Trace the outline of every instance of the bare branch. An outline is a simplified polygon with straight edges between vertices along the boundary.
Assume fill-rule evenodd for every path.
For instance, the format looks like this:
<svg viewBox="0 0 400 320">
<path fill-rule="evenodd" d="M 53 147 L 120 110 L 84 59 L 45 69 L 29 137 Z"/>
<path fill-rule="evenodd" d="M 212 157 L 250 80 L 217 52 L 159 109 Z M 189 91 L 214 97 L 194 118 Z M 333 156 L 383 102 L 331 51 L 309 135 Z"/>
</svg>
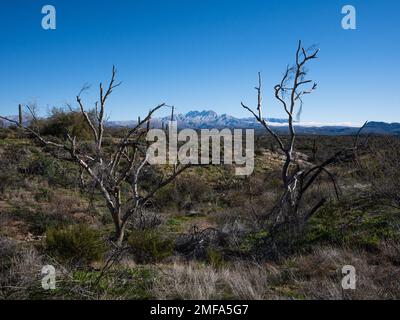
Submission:
<svg viewBox="0 0 400 320">
<path fill-rule="evenodd" d="M 95 127 L 90 118 L 88 114 L 85 110 L 81 99 L 79 94 L 83 91 L 81 89 L 81 92 L 77 95 L 76 100 L 80 108 L 80 110 L 86 122 L 89 126 L 90 127 L 93 134 L 93 136 L 96 142 L 98 142 L 98 134 Z"/>
</svg>

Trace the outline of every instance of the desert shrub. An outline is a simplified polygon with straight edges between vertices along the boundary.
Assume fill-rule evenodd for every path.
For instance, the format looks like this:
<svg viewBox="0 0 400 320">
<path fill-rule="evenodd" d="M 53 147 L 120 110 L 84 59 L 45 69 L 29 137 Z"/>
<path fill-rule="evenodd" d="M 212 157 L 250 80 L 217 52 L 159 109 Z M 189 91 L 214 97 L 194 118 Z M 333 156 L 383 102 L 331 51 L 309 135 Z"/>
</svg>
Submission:
<svg viewBox="0 0 400 320">
<path fill-rule="evenodd" d="M 213 196 L 213 191 L 211 187 L 207 182 L 202 179 L 197 178 L 193 180 L 193 177 L 187 176 L 182 176 L 177 178 L 175 182 L 164 188 L 159 191 L 156 196 L 155 199 L 156 204 L 160 207 L 175 207 L 180 210 L 189 210 L 193 208 L 196 204 L 207 202 L 212 200 Z"/>
<path fill-rule="evenodd" d="M 22 204 L 15 207 L 12 212 L 12 215 L 17 218 L 22 220 L 28 228 L 30 232 L 36 235 L 41 235 L 45 233 L 48 228 L 55 228 L 64 226 L 71 223 L 71 220 L 65 215 L 61 212 L 57 211 L 53 213 L 49 212 L 48 208 L 45 210 L 41 210 L 41 208 L 34 208 L 29 205 Z"/>
<path fill-rule="evenodd" d="M 187 259 L 195 259 L 205 261 L 212 261 L 212 259 L 218 260 L 222 260 L 224 255 L 223 254 L 224 248 L 227 248 L 228 244 L 228 235 L 213 228 L 207 228 L 200 231 L 195 225 L 188 233 L 180 234 L 176 240 L 175 251 Z M 210 252 L 214 256 L 210 257 Z"/>
<path fill-rule="evenodd" d="M 46 248 L 49 253 L 67 262 L 82 263 L 87 264 L 102 259 L 106 250 L 106 246 L 99 232 L 85 225 L 77 225 L 69 226 L 62 228 L 49 228 L 46 233 Z"/>
<path fill-rule="evenodd" d="M 0 273 L 4 272 L 6 270 L 10 267 L 12 258 L 18 247 L 17 242 L 2 236 L 0 238 Z"/>
<path fill-rule="evenodd" d="M 166 221 L 166 225 L 170 231 L 175 232 L 181 232 L 185 231 L 184 228 L 193 218 L 189 216 L 183 215 L 176 215 L 169 217 L 170 218 Z"/>
<path fill-rule="evenodd" d="M 45 187 L 39 187 L 34 196 L 35 200 L 38 202 L 48 202 L 52 197 L 54 193 L 53 190 L 50 189 Z"/>
<path fill-rule="evenodd" d="M 159 230 L 133 230 L 129 236 L 128 242 L 134 254 L 136 259 L 138 263 L 151 262 L 156 262 L 160 261 L 169 256 L 172 255 L 174 247 L 174 242 L 171 238 L 164 237 L 161 235 Z"/>
<path fill-rule="evenodd" d="M 1 128 L 1 121 L 0 123 L 0 139 L 6 139 L 8 137 L 8 133 L 6 129 Z"/>
<path fill-rule="evenodd" d="M 264 230 L 260 230 L 260 231 L 249 232 L 244 239 L 244 240 L 241 244 L 241 249 L 245 252 L 253 252 L 259 248 L 264 242 L 268 240 L 270 235 L 269 235 L 268 231 Z"/>
<path fill-rule="evenodd" d="M 14 185 L 14 183 L 16 180 L 15 176 L 6 171 L 1 171 L 0 174 L 0 195 L 1 195 L 5 194 L 8 189 Z"/>
<path fill-rule="evenodd" d="M 220 268 L 221 267 L 225 264 L 224 257 L 222 252 L 216 249 L 212 248 L 208 248 L 207 253 L 207 260 L 209 264 L 216 268 Z"/>
<path fill-rule="evenodd" d="M 35 212 L 23 213 L 24 217 L 24 221 L 28 223 L 29 230 L 35 235 L 41 235 L 45 233 L 47 229 L 52 228 L 59 228 L 66 225 L 70 223 L 69 219 L 62 215 L 57 214 L 57 215 L 50 214 L 39 211 L 40 212 Z"/>
<path fill-rule="evenodd" d="M 38 153 L 33 156 L 26 164 L 23 168 L 20 168 L 20 171 L 27 175 L 31 175 L 40 176 L 46 179 L 50 185 L 56 185 L 60 186 L 69 187 L 76 185 L 77 179 L 77 174 L 71 174 L 71 172 L 78 172 L 76 166 L 69 162 L 59 160 L 55 160 L 45 155 Z"/>
<path fill-rule="evenodd" d="M 174 185 L 173 184 L 169 184 L 163 188 L 158 191 L 154 199 L 157 206 L 161 208 L 165 208 L 169 207 L 176 206 L 176 204 L 173 199 L 177 197 L 175 193 L 176 193 L 176 189 Z"/>
<path fill-rule="evenodd" d="M 19 156 L 18 153 L 16 154 L 15 150 L 11 150 L 11 148 L 4 148 L 0 154 L 0 194 L 5 194 L 7 190 L 21 183 L 18 175 L 18 169 L 17 171 L 18 166 L 17 161 Z"/>
<path fill-rule="evenodd" d="M 310 224 L 302 241 L 298 245 L 303 247 L 309 245 L 321 244 L 325 245 L 329 244 L 340 245 L 344 245 L 352 247 L 358 247 L 369 250 L 377 250 L 381 241 L 390 240 L 397 240 L 400 236 L 400 222 L 397 216 L 387 212 L 381 211 L 377 213 L 370 212 L 364 208 L 356 208 L 356 200 L 349 203 L 344 202 L 340 204 L 331 203 L 327 205 L 310 220 Z"/>
<path fill-rule="evenodd" d="M 149 266 L 136 266 L 131 268 L 117 268 L 110 270 L 99 279 L 100 272 L 91 270 L 82 270 L 74 271 L 72 275 L 73 281 L 79 285 L 79 287 L 84 289 L 92 295 L 91 299 L 111 299 L 115 300 L 126 299 L 152 299 L 151 292 L 152 285 L 157 273 L 155 269 Z M 73 295 L 67 292 L 68 288 L 72 284 L 68 283 L 67 284 L 63 291 L 63 295 L 67 295 L 74 299 L 82 298 L 82 296 L 77 295 L 73 293 Z"/>
<path fill-rule="evenodd" d="M 138 230 L 142 230 L 153 229 L 159 227 L 164 221 L 163 222 L 163 217 L 159 214 L 157 213 L 144 210 L 138 214 L 133 216 L 131 219 L 130 224 L 133 229 Z"/>
<path fill-rule="evenodd" d="M 150 168 L 145 168 L 141 171 L 140 175 L 139 184 L 140 182 L 140 187 L 148 191 L 153 189 L 155 185 L 159 183 L 163 178 L 163 174 L 158 169 L 153 167 L 148 167 Z"/>
<path fill-rule="evenodd" d="M 36 235 L 42 235 L 49 228 L 59 228 L 70 224 L 87 223 L 91 223 L 95 222 L 95 218 L 88 209 L 85 201 L 76 193 L 69 192 L 64 189 L 51 189 L 42 185 L 37 183 L 37 181 L 32 180 L 27 183 L 25 189 L 32 190 L 33 196 L 30 191 L 26 193 L 26 197 L 22 200 L 12 202 L 14 207 L 12 211 L 13 216 L 20 220 L 24 221 L 30 232 Z"/>
<path fill-rule="evenodd" d="M 51 112 L 51 114 L 46 120 L 41 123 L 41 134 L 46 135 L 50 135 L 61 139 L 65 139 L 67 132 L 76 137 L 82 140 L 86 140 L 91 138 L 91 133 L 90 128 L 85 121 L 81 113 L 76 111 L 67 111 L 58 108 L 54 108 Z"/>
</svg>

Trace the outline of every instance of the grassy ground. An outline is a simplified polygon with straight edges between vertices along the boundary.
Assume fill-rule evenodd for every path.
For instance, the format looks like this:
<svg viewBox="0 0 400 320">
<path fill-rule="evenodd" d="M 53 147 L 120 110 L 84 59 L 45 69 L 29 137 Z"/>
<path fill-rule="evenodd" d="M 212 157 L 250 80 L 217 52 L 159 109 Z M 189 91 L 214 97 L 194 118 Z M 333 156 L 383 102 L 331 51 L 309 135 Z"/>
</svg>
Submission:
<svg viewBox="0 0 400 320">
<path fill-rule="evenodd" d="M 229 167 L 192 168 L 158 194 L 147 215 L 155 224 L 154 230 L 136 230 L 133 225 L 129 228 L 124 251 L 119 260 L 103 273 L 103 269 L 113 251 L 112 242 L 113 224 L 100 195 L 89 186 L 83 189 L 79 188 L 79 172 L 73 164 L 45 155 L 40 148 L 17 133 L 9 132 L 0 138 L 0 298 L 67 299 L 272 299 L 383 299 L 400 298 L 399 278 L 400 250 L 400 223 L 397 209 L 376 200 L 374 189 L 365 172 L 356 165 L 339 164 L 331 169 L 338 179 L 342 191 L 340 200 L 335 199 L 328 181 L 321 179 L 313 194 L 327 193 L 330 200 L 311 220 L 292 253 L 273 260 L 259 258 L 257 253 L 262 247 L 266 233 L 254 227 L 256 223 L 255 215 L 267 211 L 275 202 L 279 194 L 281 157 L 268 137 L 258 139 L 255 174 L 247 179 L 235 177 Z M 316 162 L 353 140 L 348 137 L 319 137 L 317 153 L 313 137 L 300 137 L 299 154 L 301 161 Z M 199 234 L 202 230 L 217 230 L 227 237 L 218 242 L 205 243 L 200 254 L 188 257 L 179 249 L 179 243 Z M 40 288 L 40 270 L 45 263 L 55 265 L 57 272 L 57 290 L 48 292 Z M 355 265 L 357 272 L 357 290 L 345 291 L 341 289 L 342 269 L 343 265 Z M 364 160 L 371 160 L 368 154 Z"/>
</svg>

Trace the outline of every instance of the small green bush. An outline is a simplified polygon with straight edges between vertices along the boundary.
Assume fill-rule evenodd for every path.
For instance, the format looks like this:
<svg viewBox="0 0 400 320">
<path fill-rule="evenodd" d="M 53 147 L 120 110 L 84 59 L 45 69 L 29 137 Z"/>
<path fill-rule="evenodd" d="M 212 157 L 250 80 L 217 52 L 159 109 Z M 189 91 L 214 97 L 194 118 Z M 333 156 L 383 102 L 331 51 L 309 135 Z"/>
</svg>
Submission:
<svg viewBox="0 0 400 320">
<path fill-rule="evenodd" d="M 38 202 L 49 202 L 54 193 L 53 190 L 50 189 L 45 187 L 39 187 L 34 195 L 35 200 Z"/>
<path fill-rule="evenodd" d="M 224 266 L 225 264 L 224 258 L 222 253 L 221 252 L 217 250 L 212 248 L 208 248 L 207 253 L 207 262 L 211 265 L 216 268 L 220 268 Z"/>
<path fill-rule="evenodd" d="M 47 156 L 42 154 L 34 154 L 33 156 L 25 160 L 25 162 L 19 165 L 19 172 L 26 175 L 39 176 L 44 178 L 48 181 L 49 185 L 53 185 L 65 187 L 72 187 L 76 185 L 76 175 L 70 173 L 77 172 L 77 168 L 76 165 L 70 162 L 59 160 L 55 161 Z"/>
<path fill-rule="evenodd" d="M 355 204 L 349 205 L 345 202 L 341 204 L 335 204 L 331 203 L 323 208 L 312 218 L 304 236 L 303 241 L 298 244 L 302 247 L 313 245 L 344 245 L 354 247 L 359 247 L 371 251 L 377 250 L 380 242 L 387 240 L 398 240 L 400 236 L 398 227 L 399 223 L 399 217 L 388 212 L 380 211 L 375 213 L 363 208 L 355 208 Z"/>
<path fill-rule="evenodd" d="M 253 251 L 261 246 L 270 236 L 270 235 L 267 230 L 262 230 L 260 231 L 248 233 L 245 238 L 240 247 L 244 252 L 249 252 Z"/>
<path fill-rule="evenodd" d="M 191 176 L 180 176 L 172 183 L 158 191 L 155 197 L 155 204 L 161 208 L 171 208 L 181 210 L 189 210 L 201 203 L 207 203 L 214 200 L 215 195 L 213 194 L 213 190 L 209 183 L 203 178 Z"/>
<path fill-rule="evenodd" d="M 47 212 L 46 213 L 41 210 L 32 210 L 26 206 L 22 206 L 18 207 L 13 210 L 13 216 L 24 221 L 28 227 L 30 232 L 36 235 L 42 235 L 50 228 L 60 228 L 71 223 L 70 219 L 66 216 L 58 212 L 54 214 Z"/>
<path fill-rule="evenodd" d="M 106 247 L 99 232 L 84 225 L 73 225 L 62 228 L 49 228 L 46 233 L 46 248 L 50 253 L 67 262 L 73 262 L 86 264 L 103 259 L 106 249 Z"/>
<path fill-rule="evenodd" d="M 91 139 L 91 134 L 90 127 L 89 127 L 81 113 L 77 111 L 68 111 L 58 108 L 53 108 L 49 117 L 41 122 L 41 135 L 50 135 L 58 138 L 65 139 L 67 131 L 73 136 L 75 136 L 82 140 Z M 93 117 L 93 112 L 90 112 L 88 116 Z"/>
<path fill-rule="evenodd" d="M 171 238 L 162 237 L 158 230 L 134 230 L 130 235 L 128 239 L 128 243 L 131 247 L 136 259 L 138 263 L 154 262 L 158 262 L 171 255 L 172 255 L 174 247 L 174 242 Z"/>
</svg>

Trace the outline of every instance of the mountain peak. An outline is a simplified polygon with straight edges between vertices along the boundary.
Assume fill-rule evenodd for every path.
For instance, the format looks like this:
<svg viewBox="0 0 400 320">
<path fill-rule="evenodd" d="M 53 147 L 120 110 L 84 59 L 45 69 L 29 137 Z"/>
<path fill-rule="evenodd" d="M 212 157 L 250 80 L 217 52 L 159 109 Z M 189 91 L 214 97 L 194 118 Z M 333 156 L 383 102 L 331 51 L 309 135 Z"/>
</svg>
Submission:
<svg viewBox="0 0 400 320">
<path fill-rule="evenodd" d="M 174 115 L 174 120 L 178 122 L 178 126 L 182 127 L 195 128 L 221 128 L 228 127 L 245 128 L 243 127 L 250 128 L 256 127 L 259 125 L 254 118 L 245 118 L 241 119 L 237 118 L 225 113 L 221 115 L 212 110 L 205 110 L 199 111 L 193 110 L 195 111 L 190 111 L 184 114 L 178 113 Z M 287 123 L 287 120 L 283 119 L 270 119 L 271 122 L 283 123 Z M 164 123 L 169 121 L 171 117 L 167 116 L 159 120 Z"/>
<path fill-rule="evenodd" d="M 211 110 L 204 110 L 202 111 L 191 111 L 185 114 L 185 117 L 190 118 L 194 118 L 198 117 L 205 118 L 217 118 L 218 116 L 219 115 L 215 112 Z"/>
</svg>

